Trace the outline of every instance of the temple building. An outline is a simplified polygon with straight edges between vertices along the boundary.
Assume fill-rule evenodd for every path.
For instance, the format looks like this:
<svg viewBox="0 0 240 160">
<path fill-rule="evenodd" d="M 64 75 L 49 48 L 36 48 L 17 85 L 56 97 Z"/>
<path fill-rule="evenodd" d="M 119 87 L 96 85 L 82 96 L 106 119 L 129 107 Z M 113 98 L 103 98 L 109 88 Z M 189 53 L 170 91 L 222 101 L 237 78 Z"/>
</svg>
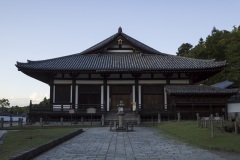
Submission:
<svg viewBox="0 0 240 160">
<path fill-rule="evenodd" d="M 210 86 L 198 85 L 198 83 L 220 72 L 227 65 L 226 61 L 217 62 L 213 60 L 204 60 L 187 58 L 163 53 L 156 50 L 122 32 L 121 26 L 117 33 L 95 45 L 79 53 L 62 57 L 38 61 L 27 61 L 27 63 L 17 62 L 16 66 L 18 70 L 29 76 L 49 85 L 50 87 L 50 106 L 31 106 L 29 117 L 33 120 L 40 117 L 46 117 L 50 120 L 57 119 L 61 117 L 69 117 L 69 110 L 74 109 L 74 114 L 76 119 L 83 117 L 88 120 L 89 115 L 87 111 L 88 108 L 95 108 L 94 120 L 99 120 L 103 115 L 106 120 L 111 119 L 117 112 L 119 102 L 122 100 L 124 104 L 124 111 L 133 119 L 138 116 L 144 121 L 155 120 L 159 113 L 163 119 L 175 119 L 178 112 L 182 113 L 182 117 L 186 119 L 193 119 L 197 113 L 208 116 L 212 113 L 227 116 L 227 99 L 238 91 L 234 89 L 222 89 Z"/>
</svg>

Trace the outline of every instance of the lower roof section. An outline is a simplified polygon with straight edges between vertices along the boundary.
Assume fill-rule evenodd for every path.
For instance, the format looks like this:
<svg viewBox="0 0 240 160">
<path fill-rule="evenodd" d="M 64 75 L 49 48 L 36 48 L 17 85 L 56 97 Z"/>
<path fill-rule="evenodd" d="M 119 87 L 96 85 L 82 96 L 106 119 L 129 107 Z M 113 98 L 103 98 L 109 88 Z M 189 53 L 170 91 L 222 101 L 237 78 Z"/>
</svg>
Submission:
<svg viewBox="0 0 240 160">
<path fill-rule="evenodd" d="M 225 89 L 217 88 L 209 86 L 201 85 L 166 85 L 165 87 L 167 94 L 172 95 L 229 95 L 229 96 L 237 93 L 238 91 L 238 89 Z"/>
</svg>

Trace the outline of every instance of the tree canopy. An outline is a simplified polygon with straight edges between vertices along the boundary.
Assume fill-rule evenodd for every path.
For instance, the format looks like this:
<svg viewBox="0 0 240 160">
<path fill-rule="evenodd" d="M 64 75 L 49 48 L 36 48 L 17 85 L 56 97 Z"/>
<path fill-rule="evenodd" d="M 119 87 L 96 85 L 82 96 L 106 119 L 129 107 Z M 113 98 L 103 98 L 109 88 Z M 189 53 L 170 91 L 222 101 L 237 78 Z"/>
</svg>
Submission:
<svg viewBox="0 0 240 160">
<path fill-rule="evenodd" d="M 228 66 L 221 72 L 205 81 L 204 83 L 209 85 L 210 84 L 216 83 L 222 81 L 227 80 L 235 82 L 235 87 L 239 87 L 240 85 L 240 26 L 236 27 L 235 25 L 232 30 L 232 31 L 223 30 L 219 30 L 214 27 L 211 33 L 207 36 L 205 42 L 203 38 L 200 38 L 198 43 L 197 45 L 193 47 L 190 43 L 183 43 L 178 49 L 177 55 L 187 57 L 201 59 L 214 59 L 217 61 L 222 61 L 227 60 L 228 64 Z"/>
</svg>

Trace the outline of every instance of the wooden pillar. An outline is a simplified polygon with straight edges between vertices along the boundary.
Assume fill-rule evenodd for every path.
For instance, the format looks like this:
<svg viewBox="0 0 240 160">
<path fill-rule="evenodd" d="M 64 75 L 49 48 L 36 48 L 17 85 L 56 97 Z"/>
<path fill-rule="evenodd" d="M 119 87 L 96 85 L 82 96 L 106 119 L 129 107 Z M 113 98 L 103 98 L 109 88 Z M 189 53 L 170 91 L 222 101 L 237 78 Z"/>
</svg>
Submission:
<svg viewBox="0 0 240 160">
<path fill-rule="evenodd" d="M 75 109 L 75 101 L 76 97 L 75 99 L 76 95 L 76 79 L 74 78 L 72 82 L 72 108 Z"/>
<path fill-rule="evenodd" d="M 192 104 L 192 121 L 194 118 L 194 105 L 193 100 L 191 106 Z"/>
<path fill-rule="evenodd" d="M 104 110 L 103 108 L 104 115 L 106 113 L 107 109 L 107 77 L 108 76 L 104 75 L 104 79 L 103 86 L 104 90 L 103 88 L 104 92 L 103 90 L 104 94 L 103 98 L 104 97 L 103 105 L 104 103 Z"/>
<path fill-rule="evenodd" d="M 139 107 L 139 86 L 138 88 L 139 84 L 139 78 L 138 80 L 139 76 L 138 74 L 136 77 L 135 75 L 135 96 L 136 108 L 136 112 L 138 115 Z"/>
<path fill-rule="evenodd" d="M 212 114 L 212 103 L 210 103 L 210 114 Z"/>
<path fill-rule="evenodd" d="M 225 110 L 225 118 L 227 121 L 228 117 L 228 107 L 226 103 L 225 107 L 224 112 Z"/>
</svg>

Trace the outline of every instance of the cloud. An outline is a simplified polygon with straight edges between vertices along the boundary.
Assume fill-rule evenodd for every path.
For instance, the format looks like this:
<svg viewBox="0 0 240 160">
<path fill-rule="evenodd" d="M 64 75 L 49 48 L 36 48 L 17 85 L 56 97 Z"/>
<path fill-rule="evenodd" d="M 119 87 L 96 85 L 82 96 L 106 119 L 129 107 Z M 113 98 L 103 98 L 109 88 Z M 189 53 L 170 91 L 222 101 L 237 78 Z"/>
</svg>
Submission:
<svg viewBox="0 0 240 160">
<path fill-rule="evenodd" d="M 32 100 L 33 103 L 37 103 L 41 102 L 44 98 L 44 97 L 49 98 L 49 94 L 48 93 L 42 94 L 44 93 L 35 92 L 33 93 L 29 96 L 29 100 Z"/>
<path fill-rule="evenodd" d="M 45 98 L 43 97 L 49 98 L 49 94 L 47 93 L 43 94 L 45 93 L 33 92 L 30 96 L 22 98 L 18 98 L 13 96 L 8 97 L 9 103 L 10 101 L 10 106 L 16 106 L 16 105 L 21 107 L 26 106 L 27 106 L 31 103 L 30 102 L 31 99 L 33 104 L 37 104 L 43 100 Z"/>
</svg>

